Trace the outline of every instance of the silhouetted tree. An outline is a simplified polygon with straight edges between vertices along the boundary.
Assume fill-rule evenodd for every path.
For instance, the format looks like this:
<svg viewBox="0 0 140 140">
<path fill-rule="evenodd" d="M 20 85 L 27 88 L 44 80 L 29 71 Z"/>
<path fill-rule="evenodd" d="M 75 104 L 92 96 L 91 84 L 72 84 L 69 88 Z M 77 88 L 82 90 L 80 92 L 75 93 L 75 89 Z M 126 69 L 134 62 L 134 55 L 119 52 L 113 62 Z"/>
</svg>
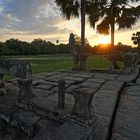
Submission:
<svg viewBox="0 0 140 140">
<path fill-rule="evenodd" d="M 101 14 L 102 20 L 98 26 L 97 24 L 97 31 L 102 34 L 109 34 L 109 30 L 111 29 L 111 44 L 113 48 L 114 46 L 114 40 L 115 28 L 115 24 L 119 25 L 118 26 L 118 30 L 126 28 L 132 28 L 133 26 L 136 22 L 140 15 L 139 12 L 138 8 L 140 8 L 139 6 L 135 7 L 130 7 L 129 2 L 128 0 L 107 0 L 104 6 L 103 6 Z M 130 0 L 133 1 L 140 1 L 138 0 Z"/>
<path fill-rule="evenodd" d="M 87 56 L 85 56 L 85 26 L 85 15 L 88 14 L 89 20 L 93 28 L 93 23 L 94 25 L 97 20 L 98 22 L 99 16 L 98 18 L 99 14 L 98 15 L 99 11 L 99 8 L 100 4 L 98 3 L 103 3 L 99 0 L 55 0 L 56 4 L 60 7 L 60 10 L 64 16 L 68 19 L 72 18 L 71 17 L 71 16 L 78 17 L 79 17 L 81 13 L 81 50 L 80 50 L 81 52 L 79 58 L 80 56 L 80 68 L 81 70 L 85 70 L 86 68 L 86 62 Z"/>
<path fill-rule="evenodd" d="M 140 47 L 140 32 L 139 31 L 133 34 L 131 39 L 132 39 L 133 42 L 136 46 L 137 44 L 139 49 Z"/>
<path fill-rule="evenodd" d="M 136 22 L 140 15 L 139 14 L 139 10 L 137 8 L 139 7 L 130 7 L 129 2 L 128 0 L 107 0 L 105 4 L 102 9 L 101 15 L 102 19 L 99 25 L 97 25 L 97 31 L 102 34 L 109 34 L 109 30 L 111 29 L 111 45 L 113 50 L 114 48 L 114 41 L 115 27 L 116 23 L 118 26 L 118 30 L 126 28 L 132 28 L 132 27 Z M 115 69 L 117 69 L 118 68 L 117 63 L 114 62 L 113 64 Z M 139 1 L 137 0 L 130 0 L 133 1 Z"/>
</svg>

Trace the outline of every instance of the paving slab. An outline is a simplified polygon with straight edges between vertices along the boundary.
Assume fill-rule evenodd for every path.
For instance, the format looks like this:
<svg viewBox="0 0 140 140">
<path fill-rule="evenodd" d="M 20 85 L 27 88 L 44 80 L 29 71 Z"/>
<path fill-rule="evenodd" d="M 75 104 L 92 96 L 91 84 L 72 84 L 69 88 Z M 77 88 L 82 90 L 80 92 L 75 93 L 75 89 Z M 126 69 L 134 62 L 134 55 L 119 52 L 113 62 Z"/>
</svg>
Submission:
<svg viewBox="0 0 140 140">
<path fill-rule="evenodd" d="M 42 83 L 44 84 L 40 84 L 35 87 L 37 88 L 45 90 L 48 90 L 52 88 L 54 86 L 52 85 L 46 84 Z"/>
<path fill-rule="evenodd" d="M 139 101 L 140 95 L 139 83 L 138 80 L 135 86 L 128 87 L 123 91 L 127 91 L 121 96 L 121 100 L 117 111 L 114 126 L 113 121 L 117 105 L 118 105 L 118 100 L 125 85 L 124 82 L 130 82 L 134 81 L 137 77 L 139 73 L 134 73 L 131 75 L 121 75 L 118 73 L 113 74 L 108 73 L 74 72 L 54 72 L 52 73 L 42 73 L 38 75 L 33 76 L 33 84 L 32 88 L 35 96 L 29 99 L 18 104 L 18 110 L 14 109 L 13 105 L 16 101 L 16 98 L 9 95 L 11 103 L 6 101 L 9 99 L 0 98 L 0 117 L 2 113 L 7 115 L 7 120 L 10 121 L 12 116 L 15 124 L 18 124 L 18 120 L 22 120 L 22 117 L 18 116 L 19 109 L 21 109 L 25 111 L 22 116 L 28 117 L 29 113 L 33 113 L 32 117 L 29 117 L 29 123 L 31 118 L 33 122 L 24 128 L 31 133 L 33 129 L 32 124 L 37 124 L 40 129 L 32 139 L 33 140 L 45 139 L 52 140 L 60 139 L 65 140 L 79 140 L 84 139 L 105 140 L 109 140 L 112 133 L 112 140 L 138 140 L 139 134 L 140 122 L 139 118 L 140 114 L 138 109 L 140 108 Z M 74 87 L 78 87 L 80 86 L 90 88 L 94 91 L 94 96 L 92 102 L 92 107 L 95 114 L 89 120 L 83 119 L 71 114 L 74 103 L 74 99 L 71 91 Z M 66 80 L 65 99 L 65 104 L 64 108 L 58 108 L 58 80 L 65 79 Z M 13 80 L 13 83 L 9 83 L 15 88 L 16 86 Z M 36 119 L 36 115 L 40 115 L 39 119 Z M 111 128 L 113 124 L 113 131 Z M 6 105 L 7 109 L 4 108 Z M 20 119 L 14 119 L 18 118 Z"/>
<path fill-rule="evenodd" d="M 119 76 L 117 74 L 113 74 L 101 73 L 95 73 L 94 78 L 101 79 L 110 80 L 114 80 Z"/>
<path fill-rule="evenodd" d="M 112 132 L 112 140 L 131 140 L 139 140 L 140 138 L 140 91 L 140 87 L 139 89 L 135 87 L 130 87 L 125 92 L 121 97 L 121 98 L 118 109 L 116 114 L 114 126 Z"/>
<path fill-rule="evenodd" d="M 69 94 L 65 94 L 65 103 L 72 106 L 74 105 L 74 100 L 73 95 Z M 52 100 L 58 103 L 58 93 L 56 93 L 51 95 L 46 99 Z"/>
<path fill-rule="evenodd" d="M 38 96 L 46 98 L 50 95 L 54 93 L 52 90 L 46 90 L 34 88 L 33 90 L 33 94 L 36 96 Z"/>
</svg>

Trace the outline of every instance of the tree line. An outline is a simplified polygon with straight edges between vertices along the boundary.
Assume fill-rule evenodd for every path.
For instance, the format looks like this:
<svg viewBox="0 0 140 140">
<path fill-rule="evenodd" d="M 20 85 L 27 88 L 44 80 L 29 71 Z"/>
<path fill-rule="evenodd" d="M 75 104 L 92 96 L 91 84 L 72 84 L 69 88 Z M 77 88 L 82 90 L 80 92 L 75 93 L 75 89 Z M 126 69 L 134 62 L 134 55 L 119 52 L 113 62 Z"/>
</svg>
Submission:
<svg viewBox="0 0 140 140">
<path fill-rule="evenodd" d="M 50 54 L 57 54 L 59 53 L 64 54 L 65 53 L 69 54 L 71 53 L 71 49 L 68 42 L 68 44 L 59 43 L 55 44 L 50 41 L 48 41 L 40 39 L 35 39 L 31 42 L 22 41 L 17 39 L 10 39 L 4 42 L 0 42 L 0 55 L 33 55 Z M 87 41 L 86 45 L 86 49 L 89 55 L 99 54 L 100 55 L 104 54 L 108 54 L 112 51 L 111 50 L 110 44 L 102 45 L 104 44 L 95 45 L 93 48 Z M 116 53 L 122 53 L 130 51 L 137 51 L 137 48 L 132 48 L 131 46 L 122 44 L 120 41 L 115 47 Z M 76 39 L 76 46 L 80 51 L 80 39 L 78 36 Z"/>
<path fill-rule="evenodd" d="M 34 39 L 31 43 L 24 41 L 23 41 L 16 39 L 10 39 L 4 42 L 0 42 L 0 55 L 34 55 L 47 54 L 64 53 L 70 53 L 70 48 L 68 44 L 61 44 L 63 43 L 57 44 L 57 45 L 49 41 L 47 41 L 40 39 Z"/>
</svg>

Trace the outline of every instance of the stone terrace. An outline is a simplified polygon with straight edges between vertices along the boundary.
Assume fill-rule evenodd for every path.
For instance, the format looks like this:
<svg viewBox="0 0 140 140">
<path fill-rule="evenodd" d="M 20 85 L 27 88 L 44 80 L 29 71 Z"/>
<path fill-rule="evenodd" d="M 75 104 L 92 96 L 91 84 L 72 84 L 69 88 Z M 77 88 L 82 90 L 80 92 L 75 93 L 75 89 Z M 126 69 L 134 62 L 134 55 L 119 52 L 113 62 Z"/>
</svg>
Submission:
<svg viewBox="0 0 140 140">
<path fill-rule="evenodd" d="M 30 136 L 29 139 L 36 140 L 79 140 L 84 139 L 105 140 L 111 139 L 114 140 L 140 140 L 140 113 L 139 109 L 140 105 L 140 100 L 139 96 L 140 88 L 139 89 L 140 82 L 140 78 L 138 78 L 139 70 L 137 68 L 134 72 L 129 75 L 127 74 L 113 73 L 91 72 L 82 72 L 62 71 L 50 73 L 44 73 L 33 75 L 32 89 L 35 96 L 20 102 L 21 103 L 17 102 L 18 85 L 16 80 L 11 80 L 6 83 L 6 87 L 8 88 L 8 95 L 0 97 L 0 118 L 6 120 L 10 125 L 18 127 L 26 132 Z M 81 88 L 85 88 L 95 94 L 92 101 L 91 111 L 93 112 L 93 116 L 87 119 L 71 114 L 75 101 L 74 94 L 73 96 L 72 89 L 77 89 L 80 85 Z M 65 104 L 64 108 L 58 108 L 58 80 L 65 80 Z M 136 81 L 137 85 L 133 86 L 135 82 Z"/>
</svg>

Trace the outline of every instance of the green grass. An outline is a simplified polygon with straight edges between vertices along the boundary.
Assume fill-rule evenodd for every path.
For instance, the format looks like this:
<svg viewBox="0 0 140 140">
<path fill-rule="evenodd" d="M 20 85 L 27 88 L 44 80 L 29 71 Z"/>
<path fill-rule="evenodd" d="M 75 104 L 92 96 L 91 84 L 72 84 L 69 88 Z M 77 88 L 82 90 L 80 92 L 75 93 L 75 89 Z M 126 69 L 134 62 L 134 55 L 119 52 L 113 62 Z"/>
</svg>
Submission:
<svg viewBox="0 0 140 140">
<path fill-rule="evenodd" d="M 72 68 L 73 64 L 72 58 L 70 54 L 52 54 L 48 55 L 37 55 L 21 56 L 6 56 L 5 58 L 11 59 L 22 60 L 30 62 L 32 67 L 33 74 L 44 72 L 50 72 L 58 70 L 70 70 Z M 110 62 L 104 56 L 100 56 L 94 55 L 96 56 L 89 56 L 87 60 L 87 70 L 91 69 L 92 68 L 103 68 L 108 69 L 110 66 Z M 119 63 L 120 66 L 123 67 L 122 63 Z M 6 76 L 5 79 L 9 79 L 10 78 Z"/>
</svg>

